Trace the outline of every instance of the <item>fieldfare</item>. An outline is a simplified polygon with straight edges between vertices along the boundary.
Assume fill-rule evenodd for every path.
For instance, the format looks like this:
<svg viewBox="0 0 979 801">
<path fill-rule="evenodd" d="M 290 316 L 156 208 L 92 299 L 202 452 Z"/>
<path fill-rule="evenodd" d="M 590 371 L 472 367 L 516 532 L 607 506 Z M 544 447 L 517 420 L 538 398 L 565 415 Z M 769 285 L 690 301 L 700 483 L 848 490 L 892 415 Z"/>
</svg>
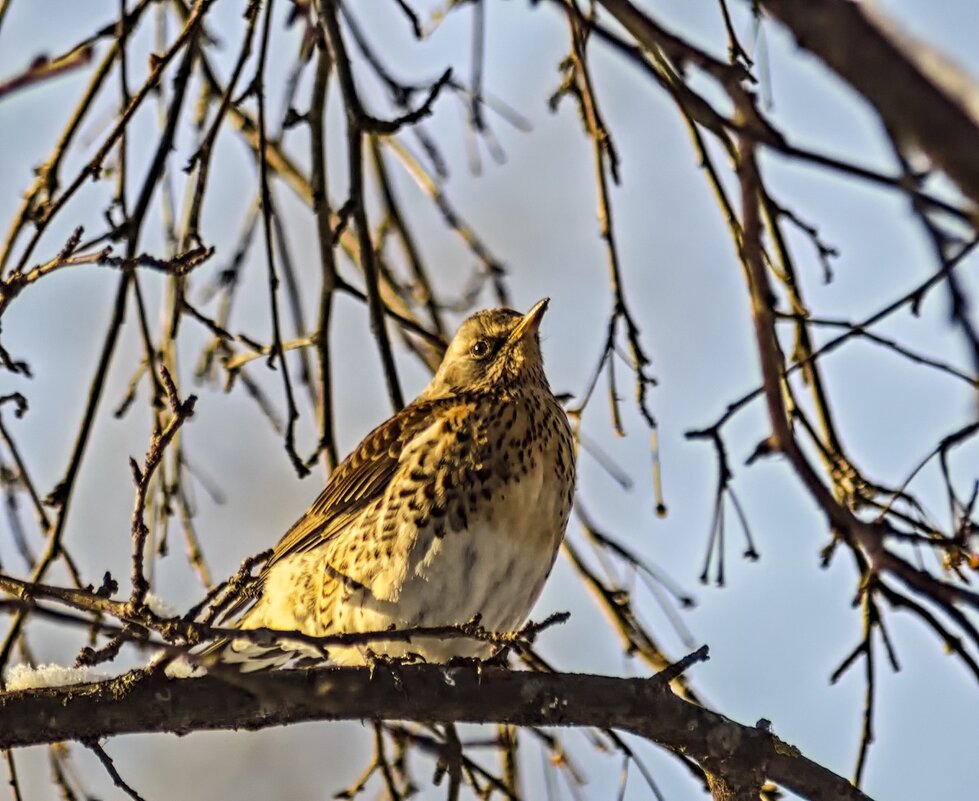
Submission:
<svg viewBox="0 0 979 801">
<path fill-rule="evenodd" d="M 487 631 L 513 632 L 525 622 L 551 570 L 569 518 L 575 482 L 575 454 L 569 421 L 546 381 L 537 330 L 549 302 L 545 298 L 525 314 L 502 308 L 480 311 L 462 323 L 430 384 L 413 402 L 371 432 L 334 472 L 320 496 L 278 543 L 259 576 L 258 589 L 230 610 L 236 627 L 296 630 L 312 636 L 464 624 L 476 616 Z M 416 654 L 431 662 L 490 656 L 494 648 L 481 640 L 414 637 L 410 643 L 376 641 L 369 646 L 373 654 L 392 658 Z M 304 650 L 291 642 L 272 649 L 242 640 L 213 644 L 205 653 L 248 671 L 287 664 Z M 364 647 L 329 648 L 330 661 L 340 664 L 363 664 L 370 656 Z"/>
</svg>

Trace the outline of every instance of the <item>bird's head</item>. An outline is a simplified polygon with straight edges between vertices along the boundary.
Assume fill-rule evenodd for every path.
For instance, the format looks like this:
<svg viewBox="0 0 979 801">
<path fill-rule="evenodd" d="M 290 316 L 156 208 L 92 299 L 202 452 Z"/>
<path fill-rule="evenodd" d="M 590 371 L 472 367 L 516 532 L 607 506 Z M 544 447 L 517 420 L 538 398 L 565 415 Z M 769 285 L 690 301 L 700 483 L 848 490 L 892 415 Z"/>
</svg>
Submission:
<svg viewBox="0 0 979 801">
<path fill-rule="evenodd" d="M 546 386 L 539 343 L 538 328 L 549 301 L 546 297 L 525 314 L 504 308 L 483 310 L 471 316 L 461 325 L 449 346 L 438 370 L 425 394 L 429 396 L 440 396 L 500 387 L 526 382 L 541 382 Z"/>
</svg>

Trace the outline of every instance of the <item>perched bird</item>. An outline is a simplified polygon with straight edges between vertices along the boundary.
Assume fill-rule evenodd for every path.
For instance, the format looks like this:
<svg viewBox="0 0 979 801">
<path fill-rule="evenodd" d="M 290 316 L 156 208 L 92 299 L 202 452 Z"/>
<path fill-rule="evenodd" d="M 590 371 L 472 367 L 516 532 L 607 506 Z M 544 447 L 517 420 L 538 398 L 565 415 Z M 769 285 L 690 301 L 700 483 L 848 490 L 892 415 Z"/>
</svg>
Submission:
<svg viewBox="0 0 979 801">
<path fill-rule="evenodd" d="M 266 627 L 315 635 L 464 624 L 478 615 L 483 629 L 500 632 L 516 631 L 524 623 L 550 572 L 568 522 L 575 483 L 575 457 L 570 425 L 545 376 L 537 331 L 549 300 L 543 299 L 525 314 L 502 308 L 479 311 L 461 324 L 429 386 L 410 404 L 371 432 L 334 472 L 319 498 L 282 538 L 262 570 L 258 592 L 232 609 L 238 629 Z M 431 662 L 445 662 L 454 657 L 485 658 L 494 647 L 472 639 L 415 638 L 410 642 L 377 641 L 368 646 L 375 655 L 394 657 L 416 654 Z M 237 639 L 212 645 L 208 651 L 222 663 L 240 662 L 242 671 L 284 665 L 295 657 L 294 642 L 272 649 Z M 368 654 L 362 646 L 329 649 L 330 660 L 338 664 L 363 664 Z"/>
</svg>

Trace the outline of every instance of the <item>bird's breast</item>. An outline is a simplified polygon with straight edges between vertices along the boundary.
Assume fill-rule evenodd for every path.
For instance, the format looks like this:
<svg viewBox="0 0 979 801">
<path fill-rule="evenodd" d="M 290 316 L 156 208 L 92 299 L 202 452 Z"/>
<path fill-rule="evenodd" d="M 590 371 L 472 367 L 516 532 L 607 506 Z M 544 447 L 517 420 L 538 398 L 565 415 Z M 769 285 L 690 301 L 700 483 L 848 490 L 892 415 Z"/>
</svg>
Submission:
<svg viewBox="0 0 979 801">
<path fill-rule="evenodd" d="M 421 584 L 420 594 L 430 594 L 441 604 L 454 603 L 462 615 L 480 614 L 486 627 L 505 631 L 522 623 L 543 587 L 562 539 L 570 511 L 574 482 L 574 466 L 570 432 L 562 410 L 529 403 L 502 409 L 472 439 L 471 467 L 447 504 L 446 525 L 434 520 L 419 528 L 405 587 Z"/>
<path fill-rule="evenodd" d="M 341 564 L 340 558 L 350 544 L 337 541 L 327 561 L 338 570 L 342 567 L 357 581 L 336 589 L 324 613 L 324 631 L 362 631 L 464 624 L 478 615 L 484 628 L 494 631 L 515 631 L 524 624 L 548 577 L 567 524 L 574 489 L 574 463 L 570 429 L 561 407 L 550 396 L 486 406 L 477 404 L 438 421 L 417 436 L 403 454 L 400 467 L 384 498 L 364 512 L 358 525 L 359 559 Z M 430 660 L 443 661 L 454 656 L 485 656 L 492 650 L 486 643 L 425 638 L 407 644 L 377 643 L 376 651 L 396 655 L 415 650 Z M 357 654 L 333 654 L 338 661 L 357 660 Z"/>
</svg>

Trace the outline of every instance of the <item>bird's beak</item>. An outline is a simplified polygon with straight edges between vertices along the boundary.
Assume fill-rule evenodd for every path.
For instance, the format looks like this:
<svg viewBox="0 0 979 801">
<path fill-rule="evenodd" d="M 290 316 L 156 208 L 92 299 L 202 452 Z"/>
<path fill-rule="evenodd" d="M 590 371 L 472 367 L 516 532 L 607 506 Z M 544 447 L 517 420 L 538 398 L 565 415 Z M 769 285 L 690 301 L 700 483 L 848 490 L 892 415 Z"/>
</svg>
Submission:
<svg viewBox="0 0 979 801">
<path fill-rule="evenodd" d="M 540 322 L 549 305 L 549 298 L 544 298 L 534 305 L 531 310 L 526 313 L 511 334 L 509 338 L 511 342 L 516 342 L 534 334 L 538 331 Z"/>
</svg>

